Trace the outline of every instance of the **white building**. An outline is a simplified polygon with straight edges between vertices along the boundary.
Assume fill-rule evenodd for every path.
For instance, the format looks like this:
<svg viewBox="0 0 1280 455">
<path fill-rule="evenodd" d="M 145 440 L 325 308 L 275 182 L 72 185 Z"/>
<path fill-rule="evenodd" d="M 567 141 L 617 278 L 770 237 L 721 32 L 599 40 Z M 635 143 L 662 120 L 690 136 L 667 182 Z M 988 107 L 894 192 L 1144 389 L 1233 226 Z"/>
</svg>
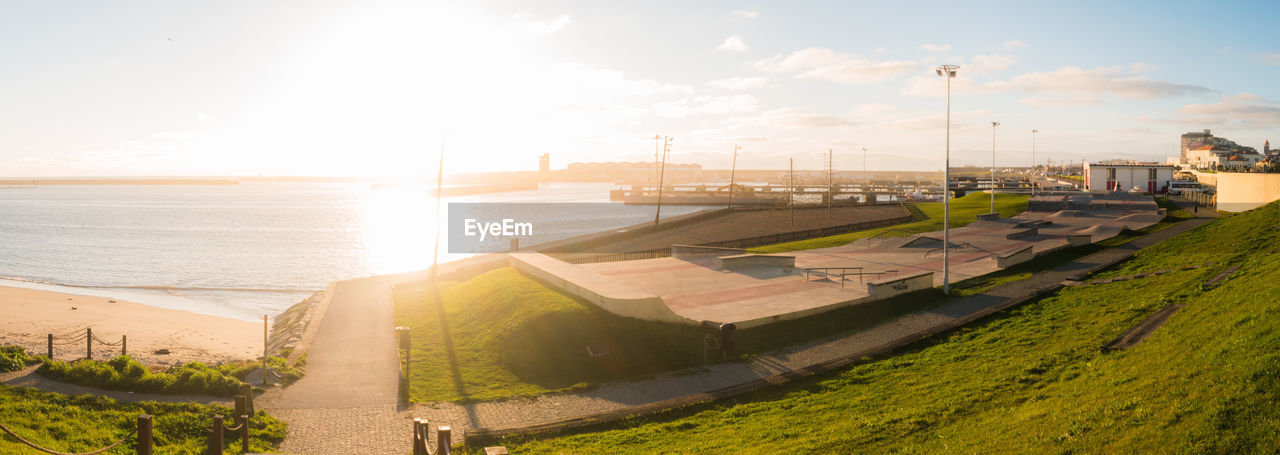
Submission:
<svg viewBox="0 0 1280 455">
<path fill-rule="evenodd" d="M 1196 169 L 1215 169 L 1220 166 L 1231 168 L 1251 168 L 1264 159 L 1264 155 L 1254 152 L 1245 151 L 1241 152 L 1209 146 L 1205 146 L 1197 148 L 1186 150 L 1186 165 Z"/>
<path fill-rule="evenodd" d="M 1164 192 L 1173 178 L 1175 166 L 1156 163 L 1148 163 L 1111 161 L 1096 163 L 1085 163 L 1084 171 L 1086 188 L 1090 190 L 1127 191 L 1137 188 L 1141 191 L 1152 193 Z"/>
</svg>

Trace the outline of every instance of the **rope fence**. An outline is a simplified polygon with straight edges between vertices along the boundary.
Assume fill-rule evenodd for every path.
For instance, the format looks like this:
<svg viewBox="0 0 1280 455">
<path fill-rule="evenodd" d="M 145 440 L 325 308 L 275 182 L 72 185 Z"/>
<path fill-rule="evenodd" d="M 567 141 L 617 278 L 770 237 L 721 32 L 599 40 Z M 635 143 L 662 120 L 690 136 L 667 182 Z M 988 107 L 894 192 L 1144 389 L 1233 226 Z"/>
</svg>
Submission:
<svg viewBox="0 0 1280 455">
<path fill-rule="evenodd" d="M 65 354 L 79 354 L 79 350 L 64 347 L 83 343 L 85 347 L 84 353 L 86 358 L 93 358 L 93 347 L 95 342 L 102 346 L 109 347 L 119 347 L 120 355 L 127 355 L 127 335 L 122 335 L 118 341 L 109 342 L 102 339 L 92 332 L 92 328 L 85 328 L 82 332 L 78 330 L 72 331 L 56 336 L 51 333 L 47 335 L 47 356 L 51 359 L 56 358 L 55 354 L 59 351 Z M 58 347 L 56 352 L 54 346 Z"/>
<path fill-rule="evenodd" d="M 0 429 L 27 446 L 44 453 L 54 455 L 96 455 L 111 450 L 129 440 L 129 438 L 137 434 L 138 440 L 137 453 L 143 455 L 152 455 L 151 415 L 138 415 L 136 427 L 122 438 L 103 448 L 88 452 L 60 452 L 42 447 L 22 437 L 1 423 Z"/>
<path fill-rule="evenodd" d="M 413 434 L 413 455 L 447 455 L 451 454 L 451 427 L 446 425 L 439 425 L 436 430 L 436 440 L 435 451 L 431 450 L 431 445 L 429 444 L 430 428 L 428 419 L 414 418 L 412 422 Z"/>
</svg>

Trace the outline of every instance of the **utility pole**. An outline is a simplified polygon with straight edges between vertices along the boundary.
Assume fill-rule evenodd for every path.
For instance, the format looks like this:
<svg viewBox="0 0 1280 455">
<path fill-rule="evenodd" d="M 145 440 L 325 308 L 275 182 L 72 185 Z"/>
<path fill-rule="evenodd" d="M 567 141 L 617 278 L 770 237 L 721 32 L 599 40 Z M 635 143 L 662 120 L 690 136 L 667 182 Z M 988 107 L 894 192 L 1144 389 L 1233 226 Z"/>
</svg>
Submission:
<svg viewBox="0 0 1280 455">
<path fill-rule="evenodd" d="M 996 189 L 995 164 L 996 148 L 996 138 L 995 140 L 996 128 L 1001 124 L 998 122 L 991 122 L 992 126 L 993 141 L 992 150 L 991 180 L 991 207 L 990 212 L 995 213 L 996 211 L 994 206 L 994 202 Z"/>
<path fill-rule="evenodd" d="M 833 182 L 833 167 L 832 150 L 829 148 L 828 155 L 828 164 L 827 162 L 829 180 L 828 185 L 828 209 L 827 213 L 828 217 L 828 221 L 830 221 L 832 214 L 832 205 L 835 195 L 835 188 Z"/>
<path fill-rule="evenodd" d="M 659 158 L 662 135 L 654 135 L 655 143 L 655 150 L 653 167 L 649 173 L 649 185 L 653 185 L 655 179 L 655 175 L 658 171 L 659 163 Z"/>
<path fill-rule="evenodd" d="M 790 212 L 791 226 L 794 227 L 794 195 L 795 191 L 794 180 L 794 158 L 790 158 L 789 173 L 789 195 L 788 200 Z"/>
<path fill-rule="evenodd" d="M 1036 196 L 1035 195 L 1036 184 L 1035 177 L 1036 166 L 1035 161 L 1035 156 L 1036 134 L 1038 133 L 1038 129 L 1032 129 L 1033 137 L 1032 157 L 1031 176 L 1031 189 L 1032 197 Z"/>
<path fill-rule="evenodd" d="M 659 178 L 658 199 L 657 210 L 655 216 L 655 226 L 659 223 L 661 208 L 663 189 L 665 185 L 665 165 L 669 156 L 670 143 L 673 138 L 669 137 L 664 137 L 663 140 L 662 155 L 661 168 Z"/>
<path fill-rule="evenodd" d="M 870 183 L 871 180 L 867 172 L 866 158 L 867 156 L 867 150 L 864 146 L 861 149 L 863 153 L 863 178 L 866 179 L 867 183 Z M 863 186 L 862 191 L 864 198 L 864 203 L 870 202 L 867 191 L 867 186 Z"/>
<path fill-rule="evenodd" d="M 733 158 L 731 168 L 731 179 L 729 189 L 729 193 L 728 204 L 727 208 L 732 208 L 732 202 L 735 189 L 736 158 L 741 147 L 735 144 L 734 149 Z"/>
</svg>

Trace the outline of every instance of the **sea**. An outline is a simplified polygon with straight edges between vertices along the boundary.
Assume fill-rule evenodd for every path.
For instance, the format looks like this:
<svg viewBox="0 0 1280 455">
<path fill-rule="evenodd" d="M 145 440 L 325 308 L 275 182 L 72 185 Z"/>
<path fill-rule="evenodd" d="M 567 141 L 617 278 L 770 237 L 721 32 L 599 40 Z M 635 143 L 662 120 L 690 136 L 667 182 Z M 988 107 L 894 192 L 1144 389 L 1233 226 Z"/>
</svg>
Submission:
<svg viewBox="0 0 1280 455">
<path fill-rule="evenodd" d="M 427 269 L 432 263 L 437 234 L 450 202 L 553 203 L 608 203 L 608 192 L 616 186 L 606 183 L 551 183 L 534 190 L 444 198 L 437 218 L 436 200 L 424 186 L 376 188 L 367 183 L 242 182 L 236 185 L 106 185 L 102 186 L 56 185 L 27 188 L 0 188 L 0 285 L 120 299 L 154 306 L 246 320 L 272 316 L 338 280 Z M 629 226 L 653 219 L 655 207 L 612 203 L 606 215 L 588 205 L 559 204 L 527 221 L 576 226 L 557 235 L 567 237 Z M 443 263 L 471 256 L 472 252 L 449 253 L 446 232 L 440 239 L 439 261 Z M 664 206 L 663 217 L 715 208 L 702 206 Z"/>
</svg>

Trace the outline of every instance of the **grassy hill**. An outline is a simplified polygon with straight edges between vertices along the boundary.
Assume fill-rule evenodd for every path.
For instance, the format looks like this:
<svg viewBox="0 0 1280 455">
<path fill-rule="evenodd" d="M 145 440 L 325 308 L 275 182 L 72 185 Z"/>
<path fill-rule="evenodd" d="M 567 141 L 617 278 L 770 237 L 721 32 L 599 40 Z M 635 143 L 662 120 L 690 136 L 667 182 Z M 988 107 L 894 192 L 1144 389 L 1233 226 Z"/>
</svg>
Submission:
<svg viewBox="0 0 1280 455">
<path fill-rule="evenodd" d="M 154 402 L 120 403 L 108 398 L 87 395 L 71 396 L 0 385 L 0 423 L 32 442 L 55 451 L 80 453 L 105 447 L 134 430 L 137 416 L 144 413 L 153 415 L 153 436 L 157 454 L 204 454 L 207 431 L 215 414 L 231 416 L 233 411 L 225 407 L 187 403 L 160 403 Z M 285 436 L 285 424 L 259 410 L 251 427 L 251 450 L 265 452 L 273 451 Z M 12 437 L 0 431 L 0 453 L 36 453 Z M 135 453 L 136 436 L 109 453 Z M 229 433 L 226 439 L 228 447 L 240 448 L 238 434 Z M 227 425 L 235 423 L 228 416 Z"/>
<path fill-rule="evenodd" d="M 1100 277 L 1118 277 L 1167 270 L 1165 274 L 1104 284 L 1070 287 L 974 325 L 916 343 L 903 351 L 837 372 L 735 399 L 560 435 L 500 441 L 515 453 L 706 453 L 738 451 L 800 453 L 1274 453 L 1280 449 L 1280 329 L 1280 273 L 1280 205 L 1276 204 L 1225 218 L 1159 244 Z M 1142 343 L 1128 350 L 1105 352 L 1099 348 L 1170 302 L 1186 305 Z M 1230 267 L 1240 268 L 1219 286 L 1203 290 L 1201 284 Z M 1210 264 L 1194 270 L 1180 270 L 1184 264 Z"/>
</svg>

